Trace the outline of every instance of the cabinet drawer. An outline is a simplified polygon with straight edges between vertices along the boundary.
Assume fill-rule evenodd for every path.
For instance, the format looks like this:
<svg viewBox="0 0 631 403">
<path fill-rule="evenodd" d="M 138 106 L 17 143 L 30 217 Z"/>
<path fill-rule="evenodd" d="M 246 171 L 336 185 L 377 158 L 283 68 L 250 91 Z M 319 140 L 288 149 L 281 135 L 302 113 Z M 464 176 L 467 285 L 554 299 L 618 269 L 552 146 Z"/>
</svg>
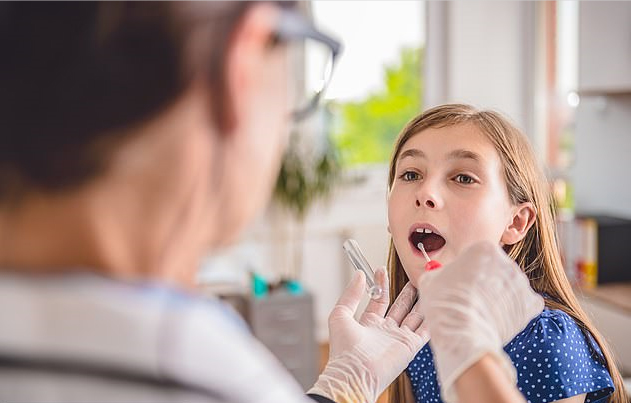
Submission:
<svg viewBox="0 0 631 403">
<path fill-rule="evenodd" d="M 288 370 L 292 371 L 300 369 L 310 364 L 310 358 L 309 354 L 310 348 L 302 343 L 292 345 L 274 345 L 268 346 L 269 350 L 279 359 Z"/>
<path fill-rule="evenodd" d="M 309 328 L 313 327 L 313 316 L 311 299 L 304 297 L 295 297 L 291 298 L 286 298 L 254 300 L 249 303 L 249 322 L 254 333 L 257 334 L 271 330 L 285 332 L 292 329 Z"/>
<path fill-rule="evenodd" d="M 303 305 L 271 305 L 269 306 L 260 307 L 257 309 L 253 310 L 252 320 L 257 324 L 263 324 L 267 326 L 286 325 L 292 325 L 295 323 L 304 322 L 308 322 L 308 307 Z"/>
<path fill-rule="evenodd" d="M 316 381 L 318 375 L 315 366 L 312 368 L 303 368 L 296 370 L 291 370 L 289 371 L 302 387 L 305 392 L 313 386 Z"/>
<path fill-rule="evenodd" d="M 269 329 L 264 329 L 254 335 L 265 344 L 269 346 L 292 346 L 305 343 L 311 339 L 309 336 L 309 329 L 303 328 L 267 328 Z"/>
<path fill-rule="evenodd" d="M 317 347 L 314 336 L 314 328 L 313 305 L 312 297 L 308 294 L 296 295 L 277 293 L 258 299 L 251 298 L 247 305 L 247 320 L 251 328 L 253 335 L 267 347 L 299 382 L 305 389 L 312 386 L 317 374 Z"/>
</svg>

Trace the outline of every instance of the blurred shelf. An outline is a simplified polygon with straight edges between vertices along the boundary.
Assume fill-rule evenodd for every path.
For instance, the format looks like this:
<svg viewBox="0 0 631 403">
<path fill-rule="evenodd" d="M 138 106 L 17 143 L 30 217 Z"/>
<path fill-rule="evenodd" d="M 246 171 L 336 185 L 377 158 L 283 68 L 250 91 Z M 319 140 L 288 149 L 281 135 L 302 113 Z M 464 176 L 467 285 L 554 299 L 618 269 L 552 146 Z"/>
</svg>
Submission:
<svg viewBox="0 0 631 403">
<path fill-rule="evenodd" d="M 631 333 L 631 283 L 607 283 L 590 290 L 584 289 L 577 293 L 579 301 L 605 339 L 609 342 L 621 372 L 627 376 L 631 375 L 631 344 L 629 340 Z"/>
<path fill-rule="evenodd" d="M 582 289 L 583 294 L 592 298 L 597 301 L 603 302 L 622 311 L 628 315 L 631 315 L 631 282 L 627 282 L 623 283 L 612 283 L 600 285 L 593 289 Z"/>
<path fill-rule="evenodd" d="M 613 87 L 611 88 L 582 88 L 577 91 L 578 95 L 582 97 L 608 96 L 612 97 L 619 96 L 626 96 L 631 95 L 631 87 Z"/>
</svg>

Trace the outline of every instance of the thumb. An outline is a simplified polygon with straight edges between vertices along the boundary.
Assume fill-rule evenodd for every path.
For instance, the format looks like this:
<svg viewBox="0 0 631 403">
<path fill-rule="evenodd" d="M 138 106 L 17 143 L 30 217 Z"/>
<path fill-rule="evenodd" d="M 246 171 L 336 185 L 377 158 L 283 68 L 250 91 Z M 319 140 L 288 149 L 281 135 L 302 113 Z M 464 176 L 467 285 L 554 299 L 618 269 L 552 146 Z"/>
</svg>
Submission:
<svg viewBox="0 0 631 403">
<path fill-rule="evenodd" d="M 424 272 L 416 282 L 415 285 L 420 295 L 422 295 L 432 288 L 432 284 L 435 280 L 439 273 L 445 269 L 440 269 L 442 270 L 438 270 L 428 271 Z"/>
<path fill-rule="evenodd" d="M 351 280 L 338 300 L 331 314 L 331 320 L 338 316 L 344 316 L 348 315 L 353 316 L 358 307 L 365 288 L 365 276 L 363 272 L 355 270 Z"/>
</svg>

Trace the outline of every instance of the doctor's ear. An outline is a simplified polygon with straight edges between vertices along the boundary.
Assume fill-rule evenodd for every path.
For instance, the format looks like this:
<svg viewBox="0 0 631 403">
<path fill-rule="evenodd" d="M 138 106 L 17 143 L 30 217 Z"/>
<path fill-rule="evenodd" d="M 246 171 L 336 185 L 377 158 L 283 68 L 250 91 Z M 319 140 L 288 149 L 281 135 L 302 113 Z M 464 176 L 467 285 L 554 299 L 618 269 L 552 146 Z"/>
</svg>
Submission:
<svg viewBox="0 0 631 403">
<path fill-rule="evenodd" d="M 506 227 L 502 235 L 501 243 L 505 245 L 512 245 L 522 240 L 534 223 L 536 218 L 536 210 L 531 202 L 525 202 L 514 207 L 511 223 Z"/>
<path fill-rule="evenodd" d="M 275 6 L 267 3 L 255 3 L 248 7 L 238 23 L 228 42 L 227 59 L 224 66 L 226 76 L 223 84 L 226 88 L 223 94 L 224 99 L 212 106 L 219 108 L 221 112 L 220 121 L 224 124 L 219 127 L 228 132 L 234 130 L 239 123 L 239 117 L 250 114 L 249 101 L 259 90 L 261 67 L 269 50 L 269 44 L 279 12 Z"/>
</svg>

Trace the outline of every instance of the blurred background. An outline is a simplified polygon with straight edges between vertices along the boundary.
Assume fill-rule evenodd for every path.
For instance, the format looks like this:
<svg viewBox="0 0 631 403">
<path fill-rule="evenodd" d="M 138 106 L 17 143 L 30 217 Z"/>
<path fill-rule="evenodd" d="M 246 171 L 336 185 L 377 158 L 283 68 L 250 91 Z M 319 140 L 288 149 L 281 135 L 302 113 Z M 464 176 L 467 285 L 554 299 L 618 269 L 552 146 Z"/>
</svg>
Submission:
<svg viewBox="0 0 631 403">
<path fill-rule="evenodd" d="M 623 375 L 631 376 L 631 193 L 631 91 L 631 3 L 602 1 L 313 1 L 299 3 L 319 28 L 343 41 L 344 47 L 320 112 L 296 127 L 268 210 L 235 247 L 203 263 L 198 281 L 205 292 L 223 297 L 244 315 L 255 334 L 271 349 L 305 387 L 311 386 L 327 347 L 327 316 L 353 272 L 340 245 L 346 238 L 356 238 L 373 268 L 385 265 L 388 241 L 386 206 L 387 165 L 395 137 L 408 120 L 429 107 L 446 102 L 461 102 L 498 110 L 509 116 L 528 136 L 548 175 L 557 205 L 559 234 L 566 270 L 582 302 L 616 352 Z M 301 75 L 297 87 L 310 86 L 318 77 L 318 52 L 306 46 L 293 57 Z"/>
</svg>

